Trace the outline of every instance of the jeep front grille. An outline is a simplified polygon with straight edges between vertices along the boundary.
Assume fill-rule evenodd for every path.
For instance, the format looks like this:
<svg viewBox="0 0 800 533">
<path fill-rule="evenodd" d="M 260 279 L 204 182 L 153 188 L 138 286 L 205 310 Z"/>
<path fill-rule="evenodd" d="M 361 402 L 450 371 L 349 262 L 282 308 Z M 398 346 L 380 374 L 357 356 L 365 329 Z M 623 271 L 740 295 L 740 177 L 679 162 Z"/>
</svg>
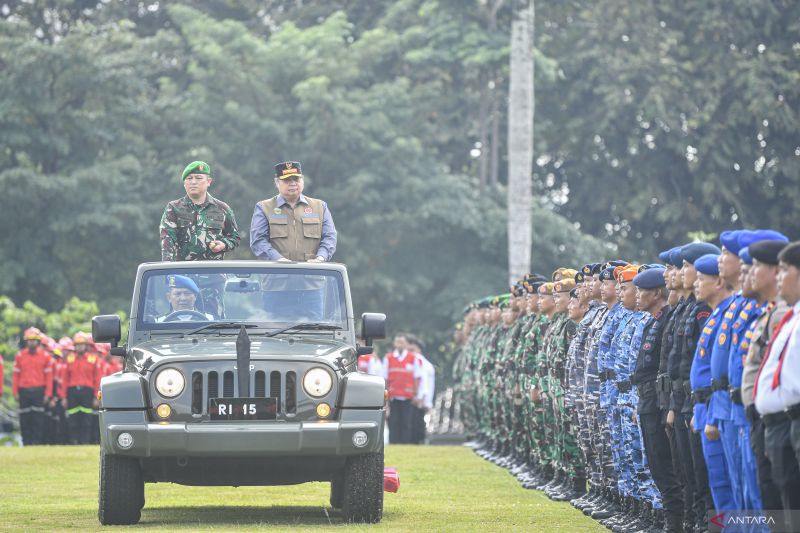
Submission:
<svg viewBox="0 0 800 533">
<path fill-rule="evenodd" d="M 251 373 L 251 388 L 254 397 L 273 397 L 277 399 L 277 410 L 279 415 L 295 414 L 297 406 L 297 377 L 294 371 L 281 372 L 277 370 L 269 371 L 269 381 L 267 385 L 267 370 L 258 370 Z M 208 398 L 219 398 L 219 373 L 215 371 L 193 371 L 191 382 L 191 406 L 192 414 L 197 415 L 207 413 Z M 236 374 L 231 370 L 223 372 L 222 398 L 236 397 L 238 393 L 238 387 L 236 383 Z"/>
</svg>

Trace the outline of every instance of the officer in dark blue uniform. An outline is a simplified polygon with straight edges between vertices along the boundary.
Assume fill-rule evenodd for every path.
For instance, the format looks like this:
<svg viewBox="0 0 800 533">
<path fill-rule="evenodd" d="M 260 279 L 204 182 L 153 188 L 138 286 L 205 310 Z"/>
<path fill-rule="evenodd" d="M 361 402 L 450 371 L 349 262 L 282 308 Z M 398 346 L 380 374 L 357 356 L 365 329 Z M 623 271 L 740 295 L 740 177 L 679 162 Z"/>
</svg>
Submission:
<svg viewBox="0 0 800 533">
<path fill-rule="evenodd" d="M 681 278 L 684 289 L 691 291 L 687 297 L 687 308 L 680 326 L 677 340 L 679 357 L 679 364 L 674 378 L 680 379 L 681 394 L 676 394 L 676 383 L 673 381 L 673 406 L 675 410 L 675 430 L 680 426 L 686 430 L 685 440 L 679 438 L 677 442 L 687 444 L 689 448 L 682 451 L 682 457 L 685 462 L 687 453 L 691 458 L 686 474 L 695 478 L 695 496 L 693 502 L 693 512 L 694 526 L 703 531 L 707 526 L 707 511 L 714 511 L 714 503 L 710 492 L 707 472 L 700 435 L 694 431 L 691 424 L 694 408 L 690 378 L 692 363 L 701 331 L 711 313 L 711 308 L 705 303 L 696 299 L 693 288 L 698 275 L 694 263 L 699 257 L 710 253 L 719 255 L 720 249 L 711 243 L 694 242 L 683 246 L 679 252 L 683 263 L 681 269 Z"/>
<path fill-rule="evenodd" d="M 651 268 L 641 272 L 634 278 L 633 282 L 637 288 L 637 307 L 650 315 L 644 327 L 643 340 L 638 353 L 632 380 L 637 389 L 639 399 L 637 414 L 649 468 L 662 499 L 662 504 L 665 511 L 665 531 L 671 533 L 681 532 L 684 509 L 681 486 L 673 468 L 673 458 L 662 409 L 659 407 L 657 379 L 661 361 L 661 347 L 664 331 L 670 315 L 670 309 L 666 299 L 665 268 Z"/>
</svg>

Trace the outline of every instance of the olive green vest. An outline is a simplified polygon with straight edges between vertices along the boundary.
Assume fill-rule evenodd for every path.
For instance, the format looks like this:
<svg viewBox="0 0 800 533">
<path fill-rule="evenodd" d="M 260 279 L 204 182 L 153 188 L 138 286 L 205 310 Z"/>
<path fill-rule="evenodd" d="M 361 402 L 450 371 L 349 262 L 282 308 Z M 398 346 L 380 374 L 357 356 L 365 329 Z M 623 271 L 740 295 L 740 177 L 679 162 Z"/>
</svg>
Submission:
<svg viewBox="0 0 800 533">
<path fill-rule="evenodd" d="M 298 201 L 294 209 L 287 203 L 277 208 L 277 196 L 258 202 L 269 222 L 269 239 L 271 244 L 283 257 L 292 261 L 307 261 L 316 257 L 318 252 L 322 236 L 323 202 L 304 195 L 307 205 Z"/>
</svg>

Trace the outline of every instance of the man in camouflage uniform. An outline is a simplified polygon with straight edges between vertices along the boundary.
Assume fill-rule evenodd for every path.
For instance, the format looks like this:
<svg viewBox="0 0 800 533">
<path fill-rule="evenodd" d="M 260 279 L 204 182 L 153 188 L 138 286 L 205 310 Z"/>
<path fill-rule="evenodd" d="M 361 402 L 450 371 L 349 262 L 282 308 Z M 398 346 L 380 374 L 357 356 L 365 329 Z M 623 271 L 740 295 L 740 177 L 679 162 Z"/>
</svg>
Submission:
<svg viewBox="0 0 800 533">
<path fill-rule="evenodd" d="M 186 166 L 182 174 L 183 184 L 187 194 L 181 198 L 170 202 L 166 205 L 160 224 L 160 232 L 162 256 L 163 261 L 222 260 L 226 252 L 230 252 L 238 246 L 240 239 L 239 232 L 232 209 L 225 203 L 213 197 L 208 191 L 212 181 L 210 165 L 201 161 L 195 161 Z M 205 310 L 217 318 L 222 318 L 224 314 L 221 292 L 224 287 L 224 279 L 209 278 L 195 281 L 200 287 Z"/>
<path fill-rule="evenodd" d="M 525 419 L 524 437 L 526 442 L 527 462 L 528 467 L 527 472 L 521 475 L 520 480 L 524 488 L 535 488 L 543 481 L 542 476 L 543 470 L 539 458 L 538 442 L 536 440 L 538 419 L 536 410 L 539 392 L 535 387 L 535 381 L 536 359 L 541 341 L 547 325 L 547 317 L 540 312 L 538 290 L 546 281 L 544 277 L 537 275 L 529 276 L 524 284 L 527 294 L 527 306 L 529 321 L 527 330 L 523 336 L 520 348 L 521 371 L 520 383 Z"/>
<path fill-rule="evenodd" d="M 610 454 L 609 443 L 603 437 L 608 433 L 608 407 L 605 402 L 606 393 L 609 379 L 605 359 L 618 319 L 619 307 L 613 274 L 615 266 L 604 264 L 599 270 L 595 283 L 600 293 L 600 298 L 605 306 L 596 316 L 590 328 L 590 337 L 585 376 L 585 389 L 587 393 L 587 415 L 592 422 L 591 437 L 591 446 L 595 451 L 596 460 L 590 465 L 592 469 L 591 478 L 592 485 L 599 491 L 599 497 L 592 502 L 590 506 L 583 508 L 583 512 L 596 519 L 608 519 L 621 510 L 617 502 L 617 493 L 612 490 L 611 475 L 613 471 Z"/>
<path fill-rule="evenodd" d="M 534 405 L 532 428 L 535 447 L 536 461 L 542 470 L 541 482 L 536 489 L 541 490 L 549 487 L 556 480 L 552 462 L 552 450 L 554 417 L 550 399 L 548 395 L 550 387 L 548 360 L 548 352 L 552 339 L 560 325 L 555 312 L 555 303 L 553 299 L 553 283 L 549 282 L 541 285 L 538 290 L 538 306 L 543 322 L 540 327 L 536 353 L 532 362 L 533 372 L 531 382 Z"/>
<path fill-rule="evenodd" d="M 570 318 L 567 312 L 570 301 L 570 293 L 575 287 L 576 270 L 566 269 L 559 274 L 561 279 L 554 284 L 555 311 L 561 318 L 562 325 L 552 338 L 548 355 L 550 386 L 549 396 L 554 417 L 554 438 L 552 444 L 554 468 L 561 474 L 562 482 L 553 486 L 547 495 L 556 501 L 568 501 L 584 494 L 586 481 L 584 466 L 579 455 L 577 443 L 571 422 L 571 414 L 565 410 L 565 393 L 567 389 L 566 372 L 567 353 L 578 324 Z"/>
<path fill-rule="evenodd" d="M 586 264 L 575 277 L 576 286 L 573 306 L 578 309 L 571 318 L 578 323 L 575 334 L 569 348 L 566 365 L 568 390 L 565 395 L 565 403 L 574 414 L 572 424 L 580 448 L 581 458 L 585 477 L 595 459 L 594 451 L 591 446 L 591 421 L 587 416 L 587 404 L 590 400 L 586 397 L 585 378 L 590 327 L 599 311 L 605 308 L 599 300 L 599 285 L 597 294 L 594 293 L 593 269 L 597 268 L 595 264 Z M 591 492 L 571 501 L 573 506 L 582 508 L 597 495 L 595 487 L 593 485 Z"/>
</svg>

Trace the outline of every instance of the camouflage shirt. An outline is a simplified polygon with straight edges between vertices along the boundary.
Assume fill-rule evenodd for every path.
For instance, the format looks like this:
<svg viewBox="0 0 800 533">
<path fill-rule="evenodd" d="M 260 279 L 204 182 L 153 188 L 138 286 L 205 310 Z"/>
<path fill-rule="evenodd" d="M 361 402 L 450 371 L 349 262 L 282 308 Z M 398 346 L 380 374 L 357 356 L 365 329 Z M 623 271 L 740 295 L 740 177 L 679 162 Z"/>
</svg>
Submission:
<svg viewBox="0 0 800 533">
<path fill-rule="evenodd" d="M 162 261 L 218 260 L 223 259 L 225 252 L 233 250 L 239 244 L 240 236 L 232 209 L 225 203 L 208 194 L 206 202 L 201 205 L 196 205 L 186 196 L 168 203 L 164 211 L 160 225 Z M 208 243 L 218 239 L 226 245 L 222 252 L 214 253 L 208 247 Z"/>
</svg>

